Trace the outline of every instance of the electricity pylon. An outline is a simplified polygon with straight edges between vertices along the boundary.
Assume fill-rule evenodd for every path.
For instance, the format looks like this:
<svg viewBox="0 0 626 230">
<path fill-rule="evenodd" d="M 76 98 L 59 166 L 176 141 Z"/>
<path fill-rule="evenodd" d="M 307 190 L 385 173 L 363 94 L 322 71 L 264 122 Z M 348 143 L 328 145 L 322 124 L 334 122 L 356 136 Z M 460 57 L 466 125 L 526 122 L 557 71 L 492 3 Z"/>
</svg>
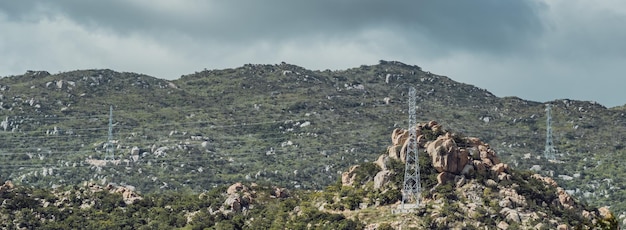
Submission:
<svg viewBox="0 0 626 230">
<path fill-rule="evenodd" d="M 546 107 L 547 118 L 546 123 L 546 141 L 544 153 L 544 157 L 549 160 L 556 160 L 556 156 L 555 155 L 556 151 L 553 144 L 552 135 L 552 126 L 551 128 L 552 123 L 551 108 L 551 104 L 547 104 Z"/>
<path fill-rule="evenodd" d="M 112 106 L 110 106 L 110 110 L 108 136 L 108 140 L 106 146 L 106 151 L 105 155 L 104 160 L 115 160 L 114 153 L 113 134 L 112 132 L 113 126 L 112 122 L 113 118 L 113 110 Z"/>
<path fill-rule="evenodd" d="M 405 173 L 402 194 L 403 196 L 401 209 L 405 210 L 416 207 L 420 204 L 421 188 L 418 152 L 418 148 L 416 126 L 417 125 L 416 118 L 416 91 L 414 87 L 410 87 L 409 92 L 409 129 L 408 127 L 409 134 L 405 160 Z M 414 205 L 407 205 L 411 203 Z"/>
</svg>

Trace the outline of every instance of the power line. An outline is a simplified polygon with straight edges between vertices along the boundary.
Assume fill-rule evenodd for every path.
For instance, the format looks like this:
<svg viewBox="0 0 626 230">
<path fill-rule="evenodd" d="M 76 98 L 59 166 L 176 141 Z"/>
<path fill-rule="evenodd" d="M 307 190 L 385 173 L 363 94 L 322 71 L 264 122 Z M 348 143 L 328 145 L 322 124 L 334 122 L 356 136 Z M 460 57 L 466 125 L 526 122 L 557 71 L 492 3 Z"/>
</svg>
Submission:
<svg viewBox="0 0 626 230">
<path fill-rule="evenodd" d="M 237 157 L 259 155 L 267 155 L 267 149 L 259 149 L 258 151 L 236 152 L 218 152 L 206 153 L 199 154 L 202 155 L 209 155 L 214 158 L 215 157 Z M 185 162 L 195 162 L 184 160 L 190 158 L 195 158 L 199 155 L 177 155 L 175 156 L 167 156 L 149 159 L 152 160 L 158 161 Z M 304 148 L 298 147 L 298 153 L 288 150 L 283 153 L 278 152 L 275 156 L 290 156 L 297 155 L 304 152 L 313 153 L 319 153 L 318 151 L 319 149 L 315 147 L 310 147 Z M 27 167 L 32 166 L 36 167 L 49 166 L 49 167 L 56 166 L 58 167 L 58 165 L 46 163 L 47 164 L 4 164 L 0 165 L 1 168 L 10 167 Z M 338 148 L 352 146 L 361 146 L 370 142 L 356 142 L 353 143 L 335 146 L 334 147 Z M 55 152 L 58 153 L 67 153 L 80 154 L 84 155 L 92 153 L 97 153 L 90 151 L 73 151 L 71 152 Z M 85 164 L 83 160 L 73 163 L 81 163 Z M 342 152 L 338 152 L 335 154 L 339 154 Z M 205 162 L 203 161 L 195 161 L 198 162 Z M 60 157 L 65 157 L 63 156 L 57 156 Z"/>
<path fill-rule="evenodd" d="M 47 135 L 40 131 L 30 132 L 0 132 L 3 135 L 14 135 L 13 138 L 28 139 L 45 139 L 56 138 L 77 137 L 75 136 L 83 137 L 94 136 L 94 133 L 82 134 L 78 134 L 74 131 L 93 131 L 104 130 L 108 128 L 85 128 L 83 129 L 67 129 L 67 131 L 71 131 L 75 134 L 66 135 L 60 134 L 54 134 Z M 206 127 L 198 128 L 198 130 L 209 129 L 214 129 L 238 127 L 253 126 L 267 124 L 289 124 L 286 122 L 291 122 L 295 119 L 288 119 L 284 120 L 279 120 L 259 122 L 244 122 L 229 124 L 224 124 L 218 125 L 214 124 Z M 179 125 L 191 125 L 205 123 L 212 123 L 209 121 L 197 121 L 195 122 L 173 122 L 165 123 L 145 128 L 141 127 L 121 126 L 118 128 L 127 128 L 150 129 L 152 133 L 159 133 L 152 128 Z M 126 132 L 116 132 L 121 135 L 136 135 L 138 131 L 128 131 Z M 353 131 L 336 131 L 332 134 L 355 132 Z M 298 120 L 314 121 L 319 119 L 313 118 L 309 119 L 300 119 Z M 369 130 L 366 126 L 361 130 Z M 165 130 L 162 132 L 168 132 L 174 130 Z M 38 135 L 29 135 L 29 133 L 34 133 Z M 257 135 L 268 135 L 266 134 L 254 134 Z"/>
<path fill-rule="evenodd" d="M 145 108 L 142 110 L 116 110 L 116 114 L 121 117 L 125 117 L 128 116 L 133 117 L 144 114 L 151 115 L 157 114 L 156 111 L 173 110 L 178 113 L 203 112 L 209 114 L 210 112 L 223 113 L 223 108 L 216 106 L 212 107 L 198 108 L 182 110 L 180 108 L 164 107 L 153 109 Z M 29 115 L 15 114 L 11 117 L 17 117 L 30 120 L 35 119 L 39 121 L 52 120 L 74 120 L 84 118 L 105 118 L 109 115 L 105 113 L 103 114 L 98 114 L 79 116 L 68 116 L 46 115 L 43 117 L 37 117 Z M 266 96 L 258 97 L 257 104 L 264 107 L 271 106 L 278 106 L 273 104 L 277 102 L 286 101 L 294 101 L 291 99 L 303 99 L 299 96 L 286 96 L 290 93 L 286 92 L 276 96 Z M 320 98 L 323 98 L 330 95 L 320 96 Z M 190 108 L 190 106 L 183 106 L 183 108 Z M 372 98 L 374 102 L 378 99 Z M 335 96 L 343 96 L 341 95 L 332 95 Z M 258 101 L 261 99 L 266 99 L 264 100 Z"/>
<path fill-rule="evenodd" d="M 233 136 L 226 138 L 222 137 L 202 136 L 207 139 L 195 140 L 189 139 L 188 137 L 176 135 L 164 138 L 151 140 L 145 140 L 136 132 L 122 132 L 127 135 L 137 134 L 137 139 L 122 139 L 118 140 L 118 145 L 137 146 L 143 146 L 156 144 L 168 140 L 172 142 L 200 143 L 201 142 L 207 141 L 212 144 L 217 144 L 222 145 L 234 143 L 241 143 L 251 141 L 285 140 L 297 140 L 303 138 L 303 136 L 298 136 L 298 133 L 292 133 L 288 132 L 284 133 L 268 133 L 248 134 L 241 136 Z M 13 152 L 9 154 L 6 152 L 0 154 L 3 155 L 37 153 L 68 153 L 66 152 L 59 152 L 58 149 L 68 149 L 85 148 L 85 146 L 90 146 L 90 150 L 101 145 L 95 146 L 91 143 L 79 145 L 74 144 L 64 145 L 59 145 L 56 143 L 50 143 L 56 145 L 48 146 L 44 146 L 45 142 L 41 142 L 39 147 L 3 148 L 4 151 Z M 324 139 L 330 139 L 334 138 L 334 135 L 344 135 L 353 133 L 357 133 L 361 134 L 371 129 L 363 127 L 361 128 L 348 131 L 337 131 L 325 133 L 314 133 L 315 138 L 323 140 Z M 43 136 L 41 137 L 37 137 L 45 140 L 49 138 L 72 138 L 78 140 L 90 138 L 89 137 L 63 136 Z M 368 138 L 361 135 L 357 135 L 355 140 L 362 139 L 368 140 Z M 19 139 L 30 138 L 36 138 L 34 137 L 22 137 Z M 274 136 L 276 135 L 282 135 L 277 137 L 266 137 L 269 136 Z M 46 151 L 46 150 L 53 149 L 57 151 Z M 20 152 L 15 152 L 19 150 L 27 150 Z"/>
</svg>

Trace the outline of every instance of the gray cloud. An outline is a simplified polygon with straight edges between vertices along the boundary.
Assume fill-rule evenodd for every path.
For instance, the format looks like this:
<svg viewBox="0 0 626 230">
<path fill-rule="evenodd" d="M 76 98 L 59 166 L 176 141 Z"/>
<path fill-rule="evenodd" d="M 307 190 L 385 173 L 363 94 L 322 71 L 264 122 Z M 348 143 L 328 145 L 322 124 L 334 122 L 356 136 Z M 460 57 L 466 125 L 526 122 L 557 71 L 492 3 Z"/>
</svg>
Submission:
<svg viewBox="0 0 626 230">
<path fill-rule="evenodd" d="M 115 0 L 105 1 L 78 1 L 74 0 L 42 1 L 26 1 L 4 2 L 1 8 L 15 20 L 28 20 L 38 15 L 42 17 L 53 17 L 58 14 L 63 15 L 86 28 L 105 29 L 123 36 L 134 33 L 139 33 L 157 37 L 179 34 L 186 35 L 198 40 L 215 40 L 221 42 L 245 43 L 260 40 L 280 42 L 314 36 L 329 39 L 349 37 L 356 32 L 372 28 L 391 28 L 399 35 L 410 40 L 414 37 L 421 37 L 440 43 L 437 47 L 448 49 L 461 48 L 471 50 L 492 51 L 497 52 L 514 50 L 524 44 L 531 37 L 539 35 L 543 29 L 538 16 L 543 7 L 539 2 L 529 1 L 507 1 L 487 0 L 465 1 L 442 0 L 436 1 L 411 1 L 342 0 L 296 1 L 285 0 L 253 1 L 232 0 L 228 1 L 184 1 L 187 5 L 181 8 L 171 7 L 164 1 L 148 1 L 152 5 L 140 4 L 136 1 Z"/>
<path fill-rule="evenodd" d="M 380 59 L 395 60 L 418 65 L 432 72 L 450 76 L 455 80 L 483 87 L 500 96 L 512 95 L 540 101 L 564 98 L 595 100 L 610 106 L 619 105 L 626 94 L 619 89 L 626 81 L 619 77 L 626 57 L 626 4 L 614 1 L 594 2 L 583 0 L 532 0 L 512 1 L 490 0 L 460 1 L 447 0 L 429 1 L 322 0 L 312 1 L 270 0 L 265 1 L 133 0 L 96 1 L 92 0 L 23 0 L 0 2 L 0 59 L 7 60 L 0 68 L 0 75 L 21 74 L 27 69 L 45 69 L 53 72 L 89 68 L 110 68 L 122 71 L 139 72 L 170 79 L 205 68 L 221 68 L 239 66 L 246 63 L 276 63 L 284 61 L 315 69 L 340 69 L 375 63 Z M 603 89 L 590 88 L 595 82 L 612 82 Z"/>
</svg>

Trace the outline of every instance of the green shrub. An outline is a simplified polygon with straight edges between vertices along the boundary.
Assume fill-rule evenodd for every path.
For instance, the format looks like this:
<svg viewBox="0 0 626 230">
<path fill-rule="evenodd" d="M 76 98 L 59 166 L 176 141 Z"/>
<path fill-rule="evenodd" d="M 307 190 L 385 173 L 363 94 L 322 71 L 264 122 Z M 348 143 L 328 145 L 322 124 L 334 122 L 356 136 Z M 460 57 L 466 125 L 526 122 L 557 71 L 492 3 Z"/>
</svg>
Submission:
<svg viewBox="0 0 626 230">
<path fill-rule="evenodd" d="M 402 199 L 402 195 L 401 190 L 397 189 L 390 189 L 384 193 L 378 194 L 377 197 L 380 203 L 380 205 L 385 205 L 392 204 Z"/>
<path fill-rule="evenodd" d="M 379 225 L 377 229 L 378 230 L 394 230 L 393 226 L 392 228 L 391 225 L 388 223 L 383 223 Z"/>
<path fill-rule="evenodd" d="M 373 179 L 379 171 L 381 171 L 380 167 L 376 164 L 371 162 L 365 162 L 367 163 L 362 163 L 355 171 L 355 185 L 363 185 L 367 182 Z"/>
</svg>

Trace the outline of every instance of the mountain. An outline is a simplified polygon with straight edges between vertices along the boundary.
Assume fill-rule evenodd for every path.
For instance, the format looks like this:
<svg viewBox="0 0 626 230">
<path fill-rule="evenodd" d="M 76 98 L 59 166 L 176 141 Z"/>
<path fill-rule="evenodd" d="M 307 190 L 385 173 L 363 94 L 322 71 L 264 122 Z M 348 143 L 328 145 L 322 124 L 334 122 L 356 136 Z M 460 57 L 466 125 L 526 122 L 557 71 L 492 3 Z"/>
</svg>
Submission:
<svg viewBox="0 0 626 230">
<path fill-rule="evenodd" d="M 389 131 L 407 126 L 407 93 L 409 85 L 417 88 L 417 120 L 436 120 L 445 127 L 472 136 L 477 136 L 497 150 L 502 161 L 519 170 L 533 169 L 545 176 L 551 176 L 567 192 L 592 205 L 608 206 L 623 219 L 626 209 L 622 164 L 625 151 L 621 142 L 626 126 L 623 108 L 607 108 L 597 103 L 564 99 L 541 103 L 513 97 L 499 98 L 485 90 L 424 71 L 420 67 L 393 61 L 382 61 L 378 64 L 336 71 L 314 71 L 284 63 L 273 65 L 245 65 L 239 68 L 201 71 L 170 81 L 134 73 L 122 73 L 109 70 L 82 70 L 53 74 L 42 71 L 30 71 L 22 75 L 0 78 L 0 135 L 5 141 L 0 144 L 1 159 L 0 180 L 11 180 L 16 184 L 41 188 L 62 187 L 90 181 L 103 185 L 110 183 L 135 186 L 139 192 L 150 193 L 165 190 L 198 192 L 240 181 L 269 183 L 292 189 L 321 189 L 333 183 L 352 165 L 372 161 L 387 150 Z M 546 129 L 545 104 L 552 104 L 554 142 L 558 151 L 556 162 L 547 162 L 542 157 Z M 113 107 L 113 136 L 115 161 L 105 164 L 110 105 Z"/>
</svg>

